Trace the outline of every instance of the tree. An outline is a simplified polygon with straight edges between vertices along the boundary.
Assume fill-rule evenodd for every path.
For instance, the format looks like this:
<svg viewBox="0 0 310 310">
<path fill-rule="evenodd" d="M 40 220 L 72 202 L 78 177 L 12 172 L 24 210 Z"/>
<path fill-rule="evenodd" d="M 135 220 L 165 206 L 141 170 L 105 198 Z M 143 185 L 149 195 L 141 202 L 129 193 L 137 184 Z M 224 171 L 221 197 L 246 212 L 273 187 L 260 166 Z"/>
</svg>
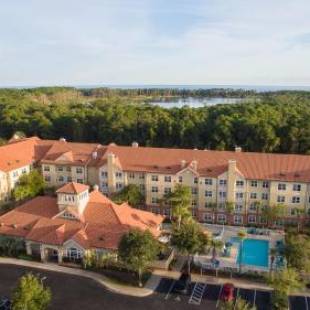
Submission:
<svg viewBox="0 0 310 310">
<path fill-rule="evenodd" d="M 39 171 L 35 170 L 34 170 L 29 173 L 30 174 L 25 174 L 20 177 L 16 186 L 13 191 L 13 196 L 16 201 L 22 200 L 27 198 L 31 198 L 43 193 L 45 186 L 45 184 L 42 176 Z"/>
<path fill-rule="evenodd" d="M 192 196 L 190 187 L 185 186 L 180 184 L 177 184 L 174 191 L 168 194 L 164 197 L 164 201 L 170 203 L 172 208 L 172 215 L 177 221 L 177 227 L 180 228 L 182 221 L 192 217 L 191 216 L 190 209 Z"/>
<path fill-rule="evenodd" d="M 308 236 L 304 235 L 288 233 L 285 240 L 285 254 L 287 261 L 288 266 L 294 268 L 298 271 L 308 273 L 310 272 L 310 239 Z"/>
<path fill-rule="evenodd" d="M 193 221 L 183 223 L 179 228 L 174 228 L 172 232 L 171 244 L 176 247 L 179 252 L 184 255 L 187 255 L 188 259 L 188 272 L 190 273 L 191 256 L 197 253 L 203 253 L 208 243 L 208 238 L 201 228 L 199 224 Z"/>
<path fill-rule="evenodd" d="M 287 268 L 289 269 L 284 269 L 275 273 L 272 277 L 269 277 L 268 282 L 270 286 L 274 289 L 272 296 L 272 303 L 273 309 L 278 310 L 283 310 L 288 308 L 288 296 L 293 293 L 302 288 L 303 284 L 299 275 L 293 268 Z"/>
<path fill-rule="evenodd" d="M 242 269 L 242 265 L 243 249 L 243 242 L 247 235 L 246 231 L 242 230 L 241 229 L 238 233 L 238 237 L 240 238 L 240 246 L 239 263 L 239 271 L 241 274 Z"/>
<path fill-rule="evenodd" d="M 220 310 L 254 310 L 257 308 L 254 306 L 252 306 L 243 299 L 239 297 L 237 297 L 235 301 L 222 302 L 220 305 Z"/>
<path fill-rule="evenodd" d="M 288 296 L 293 293 L 294 293 L 303 287 L 303 284 L 301 279 L 299 275 L 294 268 L 288 268 L 280 271 L 275 272 L 274 276 L 268 280 L 269 285 L 273 287 L 274 290 L 283 293 L 287 296 Z"/>
<path fill-rule="evenodd" d="M 142 287 L 142 275 L 151 262 L 155 259 L 158 252 L 159 247 L 157 242 L 149 231 L 131 230 L 121 238 L 118 249 L 118 255 L 121 261 L 131 269 L 138 273 L 139 286 Z"/>
<path fill-rule="evenodd" d="M 12 307 L 13 310 L 43 310 L 47 308 L 51 300 L 51 292 L 49 288 L 44 286 L 41 279 L 31 273 L 29 273 L 20 278 L 18 285 L 13 292 Z"/>
<path fill-rule="evenodd" d="M 267 207 L 262 209 L 262 214 L 267 220 L 267 224 L 268 226 L 275 223 L 276 220 L 285 216 L 287 208 L 285 205 L 281 204 L 277 204 L 277 205 Z"/>
<path fill-rule="evenodd" d="M 129 185 L 125 187 L 119 192 L 115 194 L 112 198 L 114 202 L 119 203 L 128 202 L 130 206 L 137 207 L 144 203 L 145 199 L 144 195 L 141 192 L 138 186 L 133 184 L 129 184 Z"/>
</svg>

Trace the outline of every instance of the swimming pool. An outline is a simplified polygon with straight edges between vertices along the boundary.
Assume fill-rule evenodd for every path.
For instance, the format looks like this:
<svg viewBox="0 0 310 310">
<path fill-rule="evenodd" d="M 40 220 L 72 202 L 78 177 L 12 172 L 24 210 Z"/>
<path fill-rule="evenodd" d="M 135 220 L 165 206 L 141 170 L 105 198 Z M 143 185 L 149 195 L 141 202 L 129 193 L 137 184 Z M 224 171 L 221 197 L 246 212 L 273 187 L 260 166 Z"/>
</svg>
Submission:
<svg viewBox="0 0 310 310">
<path fill-rule="evenodd" d="M 240 239 L 237 237 L 230 240 L 234 243 L 239 243 L 239 248 L 237 260 L 237 263 L 240 264 L 240 260 L 243 265 L 262 267 L 268 268 L 269 264 L 269 241 L 265 240 L 260 240 L 247 238 L 243 240 L 242 247 L 241 244 Z"/>
</svg>

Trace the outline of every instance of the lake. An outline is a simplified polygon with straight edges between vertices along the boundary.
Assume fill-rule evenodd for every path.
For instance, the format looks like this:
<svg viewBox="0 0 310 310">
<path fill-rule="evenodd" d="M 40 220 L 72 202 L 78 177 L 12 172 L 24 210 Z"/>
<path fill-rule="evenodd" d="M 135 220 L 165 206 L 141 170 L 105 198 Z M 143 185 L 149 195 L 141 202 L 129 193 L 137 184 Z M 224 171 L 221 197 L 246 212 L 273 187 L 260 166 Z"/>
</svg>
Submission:
<svg viewBox="0 0 310 310">
<path fill-rule="evenodd" d="M 240 103 L 246 101 L 252 101 L 256 99 L 250 98 L 252 99 L 246 98 L 223 98 L 221 97 L 207 98 L 187 97 L 185 98 L 162 98 L 164 99 L 155 100 L 147 102 L 149 104 L 159 106 L 165 108 L 180 108 L 184 106 L 188 106 L 192 108 L 196 108 L 215 105 L 220 104 L 229 104 Z"/>
</svg>

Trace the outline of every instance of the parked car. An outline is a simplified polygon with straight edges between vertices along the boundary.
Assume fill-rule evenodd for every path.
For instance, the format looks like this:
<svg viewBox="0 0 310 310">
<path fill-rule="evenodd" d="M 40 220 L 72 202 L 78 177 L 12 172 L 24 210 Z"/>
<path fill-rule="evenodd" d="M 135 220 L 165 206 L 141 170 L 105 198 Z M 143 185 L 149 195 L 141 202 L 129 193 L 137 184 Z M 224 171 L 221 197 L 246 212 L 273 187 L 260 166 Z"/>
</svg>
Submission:
<svg viewBox="0 0 310 310">
<path fill-rule="evenodd" d="M 225 283 L 223 286 L 220 298 L 222 301 L 227 302 L 232 301 L 234 298 L 234 285 L 231 283 Z"/>
<path fill-rule="evenodd" d="M 10 310 L 11 308 L 11 303 L 10 299 L 6 297 L 2 297 L 0 300 L 0 310 Z"/>
<path fill-rule="evenodd" d="M 191 277 L 189 273 L 185 271 L 183 271 L 180 277 L 177 281 L 175 285 L 174 290 L 175 291 L 182 294 L 188 294 L 190 291 Z"/>
</svg>

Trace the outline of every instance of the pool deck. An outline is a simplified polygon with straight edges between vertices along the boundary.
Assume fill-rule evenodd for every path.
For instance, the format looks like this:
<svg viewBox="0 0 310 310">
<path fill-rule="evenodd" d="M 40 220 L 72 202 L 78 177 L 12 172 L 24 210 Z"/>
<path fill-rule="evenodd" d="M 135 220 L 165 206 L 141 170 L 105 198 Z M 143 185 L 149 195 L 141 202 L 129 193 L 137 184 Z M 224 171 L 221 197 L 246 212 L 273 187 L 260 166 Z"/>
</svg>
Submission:
<svg viewBox="0 0 310 310">
<path fill-rule="evenodd" d="M 234 226 L 228 226 L 209 224 L 203 224 L 203 228 L 211 233 L 216 236 L 215 238 L 224 242 L 224 243 L 230 241 L 232 237 L 236 237 L 241 229 L 242 230 L 246 231 L 250 228 L 246 227 Z M 268 233 L 264 235 L 252 234 L 247 234 L 247 238 L 249 239 L 264 240 L 269 241 L 269 250 L 276 247 L 277 242 L 284 240 L 284 231 L 264 229 Z M 219 269 L 231 268 L 235 269 L 239 268 L 239 264 L 237 263 L 238 247 L 236 244 L 233 244 L 230 257 L 218 256 L 217 258 L 220 262 Z M 203 268 L 209 268 L 212 264 L 212 255 L 208 255 L 198 256 L 193 260 Z M 268 267 L 263 267 L 251 265 L 246 265 L 242 264 L 242 271 L 249 271 L 268 272 L 269 269 L 271 258 L 268 252 L 269 260 Z"/>
</svg>

